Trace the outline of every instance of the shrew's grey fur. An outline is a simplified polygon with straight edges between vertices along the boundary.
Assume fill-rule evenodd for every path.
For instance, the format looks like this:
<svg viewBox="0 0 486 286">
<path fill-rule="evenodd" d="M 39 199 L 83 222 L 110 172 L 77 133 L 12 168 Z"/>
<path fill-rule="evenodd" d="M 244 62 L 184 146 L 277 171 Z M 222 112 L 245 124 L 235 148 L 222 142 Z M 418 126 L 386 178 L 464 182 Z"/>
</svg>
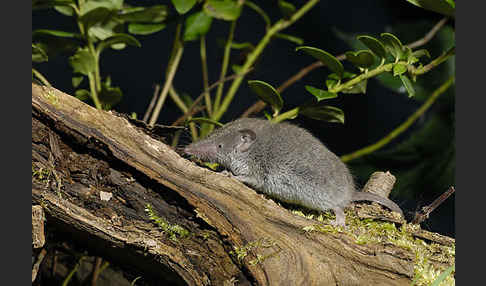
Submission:
<svg viewBox="0 0 486 286">
<path fill-rule="evenodd" d="M 252 118 L 243 118 L 229 123 L 216 130 L 207 138 L 191 144 L 184 149 L 185 153 L 192 155 L 202 160 L 218 163 L 231 171 L 235 178 L 268 195 L 282 201 L 299 205 L 313 210 L 324 211 L 331 209 L 336 213 L 336 219 L 332 224 L 345 225 L 345 216 L 343 210 L 351 201 L 364 200 L 377 202 L 403 215 L 401 209 L 393 202 L 387 198 L 369 193 L 356 192 L 353 178 L 345 164 L 333 153 L 326 148 L 320 141 L 304 129 L 288 123 L 271 123 L 267 120 Z"/>
</svg>

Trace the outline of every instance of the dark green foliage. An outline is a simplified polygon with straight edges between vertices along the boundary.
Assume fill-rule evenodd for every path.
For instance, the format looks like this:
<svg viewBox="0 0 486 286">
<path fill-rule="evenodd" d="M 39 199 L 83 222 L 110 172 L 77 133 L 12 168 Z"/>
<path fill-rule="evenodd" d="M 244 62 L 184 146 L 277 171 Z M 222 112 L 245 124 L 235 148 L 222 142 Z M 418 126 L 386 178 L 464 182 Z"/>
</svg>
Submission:
<svg viewBox="0 0 486 286">
<path fill-rule="evenodd" d="M 39 45 L 32 44 L 32 61 L 34 62 L 38 62 L 38 63 L 47 61 L 48 59 L 47 53 L 44 50 L 41 45 L 37 44 Z"/>
<path fill-rule="evenodd" d="M 359 69 L 360 74 L 355 74 L 345 71 L 343 66 L 337 58 L 322 50 L 311 47 L 299 47 L 295 50 L 302 50 L 320 61 L 328 67 L 333 73 L 329 75 L 325 83 L 329 93 L 366 93 L 366 87 L 368 78 L 378 76 L 385 77 L 385 74 L 391 73 L 393 77 L 400 81 L 400 86 L 403 86 L 408 93 L 409 97 L 413 97 L 416 93 L 410 77 L 415 81 L 417 76 L 414 72 L 424 66 L 419 60 L 425 56 L 430 57 L 430 53 L 426 49 L 422 49 L 414 51 L 407 46 L 403 45 L 401 41 L 394 35 L 390 33 L 382 33 L 380 39 L 365 35 L 359 35 L 354 39 L 340 32 L 340 37 L 350 42 L 353 48 L 357 48 L 368 47 L 369 49 L 354 51 L 349 51 L 345 53 L 346 59 Z M 382 60 L 378 65 L 375 64 L 376 61 L 375 56 Z"/>
<path fill-rule="evenodd" d="M 392 55 L 396 61 L 403 59 L 403 55 L 405 54 L 404 47 L 399 39 L 394 35 L 390 33 L 382 33 L 381 36 L 382 42 L 385 47 L 386 51 Z"/>
<path fill-rule="evenodd" d="M 359 68 L 361 68 L 365 69 L 370 67 L 374 64 L 375 60 L 375 58 L 373 54 L 370 50 L 362 50 L 355 52 L 349 51 L 345 53 L 346 57 L 346 59 L 352 63 Z"/>
<path fill-rule="evenodd" d="M 385 58 L 386 56 L 386 52 L 385 47 L 382 42 L 375 38 L 371 36 L 365 35 L 361 35 L 356 37 L 356 38 L 369 48 L 375 55 L 381 58 Z"/>
<path fill-rule="evenodd" d="M 283 101 L 279 93 L 275 88 L 268 84 L 262 81 L 252 80 L 247 82 L 251 89 L 257 94 L 260 99 L 268 104 L 273 108 L 274 114 L 278 114 L 281 109 L 283 105 Z"/>
<path fill-rule="evenodd" d="M 327 105 L 317 104 L 310 104 L 299 107 L 299 114 L 312 119 L 344 124 L 344 112 L 339 108 Z"/>
<path fill-rule="evenodd" d="M 237 19 L 240 15 L 241 11 L 241 7 L 237 1 L 227 0 L 207 0 L 203 6 L 204 12 L 214 18 L 223 20 L 232 21 Z"/>
<path fill-rule="evenodd" d="M 281 12 L 284 16 L 286 18 L 290 17 L 296 10 L 296 7 L 291 3 L 283 0 L 279 0 L 278 3 L 279 8 Z"/>
<path fill-rule="evenodd" d="M 179 14 L 184 14 L 187 12 L 196 4 L 197 0 L 171 0 L 172 3 Z"/>
<path fill-rule="evenodd" d="M 448 16 L 454 17 L 455 15 L 455 0 L 405 0 L 408 2 L 419 7 L 442 14 Z"/>
<path fill-rule="evenodd" d="M 200 37 L 204 35 L 209 31 L 213 18 L 208 15 L 202 11 L 199 11 L 186 18 L 185 24 L 185 28 L 183 36 L 183 41 L 191 41 L 199 39 Z"/>
<path fill-rule="evenodd" d="M 296 52 L 297 51 L 301 50 L 322 62 L 324 64 L 340 78 L 342 78 L 344 70 L 344 68 L 341 62 L 332 55 L 329 53 L 320 49 L 312 47 L 304 46 L 303 46 L 296 48 Z"/>
<path fill-rule="evenodd" d="M 315 96 L 318 101 L 325 100 L 323 99 L 328 99 L 337 97 L 337 95 L 338 94 L 323 90 L 310 86 L 306 85 L 305 87 L 308 92 Z"/>
<path fill-rule="evenodd" d="M 95 59 L 93 54 L 89 52 L 87 48 L 79 48 L 77 52 L 72 56 L 69 59 L 69 61 L 74 73 L 79 73 L 86 76 L 95 71 L 96 65 L 96 59 Z"/>
</svg>

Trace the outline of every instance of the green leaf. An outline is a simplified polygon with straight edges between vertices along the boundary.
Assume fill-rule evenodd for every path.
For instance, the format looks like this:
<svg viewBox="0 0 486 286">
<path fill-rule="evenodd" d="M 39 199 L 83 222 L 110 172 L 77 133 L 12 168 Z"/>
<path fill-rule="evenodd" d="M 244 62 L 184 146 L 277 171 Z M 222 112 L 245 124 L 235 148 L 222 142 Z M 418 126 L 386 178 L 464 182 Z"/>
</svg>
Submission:
<svg viewBox="0 0 486 286">
<path fill-rule="evenodd" d="M 283 101 L 278 91 L 273 87 L 269 84 L 262 81 L 256 80 L 249 80 L 248 83 L 250 87 L 258 96 L 261 100 L 265 102 L 271 106 L 275 113 L 279 112 L 283 106 Z"/>
<path fill-rule="evenodd" d="M 191 15 L 186 19 L 185 23 L 185 27 L 183 37 L 183 41 L 192 41 L 198 39 L 209 31 L 213 18 L 209 16 L 202 11 L 200 11 Z"/>
<path fill-rule="evenodd" d="M 68 6 L 55 6 L 54 9 L 58 12 L 66 16 L 73 16 L 74 14 L 75 13 L 73 8 Z"/>
<path fill-rule="evenodd" d="M 377 56 L 381 58 L 385 58 L 386 56 L 386 52 L 385 47 L 382 42 L 375 38 L 371 36 L 365 35 L 359 35 L 361 36 L 357 36 L 357 39 L 363 43 L 367 47 Z"/>
<path fill-rule="evenodd" d="M 276 33 L 274 36 L 277 38 L 283 39 L 294 43 L 298 45 L 302 45 L 304 42 L 304 40 L 303 39 L 292 35 L 281 33 Z"/>
<path fill-rule="evenodd" d="M 47 55 L 50 60 L 59 54 L 62 53 L 66 55 L 73 55 L 82 43 L 82 41 L 79 34 L 61 31 L 43 30 L 35 30 L 32 35 L 32 41 L 38 46 L 42 48 Z"/>
<path fill-rule="evenodd" d="M 333 89 L 340 81 L 342 79 L 348 79 L 352 78 L 356 76 L 356 74 L 345 71 L 344 72 L 341 79 L 336 73 L 329 74 L 327 79 L 326 80 L 326 86 L 328 89 L 329 90 Z"/>
<path fill-rule="evenodd" d="M 110 37 L 120 33 L 125 33 L 125 26 L 123 22 L 118 19 L 114 19 L 116 18 L 115 17 L 108 19 L 108 21 L 101 23 L 96 24 L 93 26 L 88 30 L 89 36 L 93 37 L 99 40 L 104 40 Z M 119 45 L 123 45 L 124 47 L 124 44 L 117 44 Z M 115 46 L 111 47 L 115 49 Z"/>
<path fill-rule="evenodd" d="M 75 4 L 74 0 L 33 0 L 32 3 L 32 10 L 35 10 L 53 8 L 59 11 L 60 13 L 68 16 L 72 16 L 74 12 L 73 8 L 71 7 L 75 5 Z"/>
<path fill-rule="evenodd" d="M 334 93 L 316 88 L 308 85 L 306 85 L 305 88 L 306 90 L 316 97 L 317 101 L 334 98 L 338 96 L 336 93 Z"/>
<path fill-rule="evenodd" d="M 78 49 L 78 51 L 72 56 L 69 59 L 70 64 L 73 69 L 74 73 L 80 73 L 84 75 L 88 75 L 90 73 L 95 71 L 96 62 L 92 54 L 86 48 L 84 49 Z"/>
<path fill-rule="evenodd" d="M 184 14 L 190 10 L 196 3 L 196 0 L 171 0 L 171 1 L 174 6 L 176 10 L 179 14 Z"/>
<path fill-rule="evenodd" d="M 74 88 L 77 88 L 81 83 L 84 79 L 84 76 L 76 76 L 72 77 L 72 84 Z"/>
<path fill-rule="evenodd" d="M 325 121 L 329 122 L 333 122 L 340 123 L 344 124 L 344 112 L 339 108 L 327 105 L 321 105 L 316 104 L 312 105 L 304 105 L 299 108 L 299 114 L 312 119 Z"/>
<path fill-rule="evenodd" d="M 349 94 L 361 94 L 359 93 L 365 94 L 366 92 L 367 84 L 367 80 L 363 80 L 349 88 L 341 90 L 342 93 Z"/>
<path fill-rule="evenodd" d="M 35 62 L 39 62 L 37 63 L 48 61 L 48 56 L 45 50 L 43 49 L 42 44 L 32 44 L 32 61 Z"/>
<path fill-rule="evenodd" d="M 124 9 L 118 17 L 120 19 L 127 22 L 153 23 L 160 23 L 165 21 L 168 15 L 168 9 L 166 5 L 155 5 L 150 7 L 132 7 L 128 9 Z"/>
<path fill-rule="evenodd" d="M 193 122 L 197 123 L 202 124 L 206 123 L 216 125 L 218 127 L 222 127 L 223 125 L 222 123 L 212 120 L 208 118 L 202 117 L 195 117 L 197 118 L 192 118 L 186 121 L 186 125 L 188 123 Z"/>
<path fill-rule="evenodd" d="M 407 65 L 403 63 L 399 62 L 401 63 L 398 63 L 394 64 L 393 69 L 393 75 L 395 76 L 405 74 L 403 73 L 407 72 Z"/>
<path fill-rule="evenodd" d="M 402 82 L 408 93 L 409 97 L 413 97 L 415 95 L 415 91 L 411 82 L 409 78 L 405 75 L 400 75 L 399 77 Z"/>
<path fill-rule="evenodd" d="M 437 87 L 434 83 L 438 83 L 446 81 L 449 77 L 455 74 L 455 60 L 448 60 L 423 76 L 418 76 L 416 81 L 412 81 L 414 85 L 415 93 L 413 100 L 420 101 L 426 100 Z M 429 20 L 421 20 L 421 21 L 402 23 L 391 27 L 392 34 L 399 34 L 403 42 L 412 42 L 428 33 L 434 26 L 436 22 Z M 424 47 L 431 55 L 435 54 L 439 55 L 455 44 L 455 33 L 454 28 L 449 25 L 444 25 L 438 32 Z M 383 73 L 375 77 L 380 84 L 398 93 L 407 93 L 399 77 L 394 77 L 392 73 Z M 446 97 L 453 97 L 452 93 Z M 421 61 L 425 61 L 425 58 L 420 58 Z M 410 58 L 406 61 L 411 64 Z M 415 51 L 411 52 L 413 56 Z"/>
<path fill-rule="evenodd" d="M 324 64 L 332 71 L 337 74 L 339 78 L 343 78 L 342 77 L 344 70 L 344 68 L 341 62 L 333 56 L 330 54 L 320 49 L 312 47 L 306 46 L 300 46 L 302 47 L 297 47 L 296 50 L 297 51 L 301 50 L 322 62 Z"/>
<path fill-rule="evenodd" d="M 339 83 L 339 79 L 337 79 L 329 77 L 327 78 L 325 83 L 327 88 L 329 89 L 327 90 L 331 90 Z M 337 75 L 336 74 L 332 74 L 332 75 L 336 75 L 336 78 L 337 78 Z"/>
<path fill-rule="evenodd" d="M 109 10 L 114 11 L 121 10 L 123 5 L 123 0 L 92 0 L 88 1 L 83 1 L 80 5 L 80 16 L 82 16 L 88 13 L 93 10 L 100 8 L 105 8 Z"/>
<path fill-rule="evenodd" d="M 88 90 L 84 89 L 79 89 L 74 92 L 76 98 L 84 102 L 86 102 L 91 99 L 90 92 Z"/>
<path fill-rule="evenodd" d="M 40 35 L 45 35 L 57 37 L 66 38 L 81 38 L 80 34 L 75 33 L 71 32 L 62 31 L 56 30 L 39 29 L 34 31 L 33 32 L 33 37 L 42 36 Z"/>
<path fill-rule="evenodd" d="M 99 55 L 102 51 L 108 47 L 118 44 L 122 43 L 138 47 L 142 47 L 139 41 L 134 37 L 128 34 L 119 33 L 121 34 L 116 34 L 102 41 L 98 44 L 96 49 L 98 54 Z"/>
<path fill-rule="evenodd" d="M 411 48 L 407 46 L 403 46 L 403 52 L 401 57 L 400 60 L 407 60 L 407 62 L 409 58 L 413 58 L 412 56 L 412 52 Z"/>
<path fill-rule="evenodd" d="M 382 33 L 381 36 L 385 45 L 385 46 L 389 53 L 391 53 L 395 59 L 401 59 L 404 52 L 404 50 L 403 45 L 397 37 L 390 33 Z"/>
<path fill-rule="evenodd" d="M 372 52 L 368 50 L 363 50 L 355 52 L 351 51 L 346 52 L 346 59 L 352 63 L 356 66 L 360 68 L 367 68 L 371 67 L 374 63 L 375 62 L 375 58 Z"/>
<path fill-rule="evenodd" d="M 455 9 L 455 0 L 445 0 L 451 7 Z"/>
<path fill-rule="evenodd" d="M 256 47 L 250 42 L 245 42 L 241 43 L 233 42 L 231 44 L 231 48 L 234 49 L 245 49 L 252 50 Z"/>
<path fill-rule="evenodd" d="M 113 29 L 113 28 L 98 25 L 91 27 L 89 30 L 89 35 L 96 38 L 100 40 L 104 40 L 116 34 L 116 33 Z"/>
<path fill-rule="evenodd" d="M 120 88 L 118 87 L 111 87 L 109 83 L 105 82 L 104 81 L 101 85 L 101 90 L 98 96 L 104 110 L 108 110 L 112 109 L 112 107 L 121 101 L 122 97 L 122 93 Z"/>
<path fill-rule="evenodd" d="M 291 3 L 283 0 L 279 0 L 278 3 L 279 8 L 285 18 L 289 18 L 292 14 L 294 14 L 296 10 L 296 7 Z"/>
<path fill-rule="evenodd" d="M 152 24 L 130 23 L 129 25 L 128 23 L 128 32 L 132 34 L 139 35 L 148 35 L 162 30 L 167 26 L 164 23 Z"/>
<path fill-rule="evenodd" d="M 422 49 L 414 51 L 413 50 L 412 54 L 414 57 L 419 58 L 424 56 L 428 56 L 426 57 L 431 58 L 431 56 L 429 52 L 425 49 Z"/>
<path fill-rule="evenodd" d="M 209 15 L 215 18 L 230 21 L 236 20 L 240 15 L 241 11 L 241 7 L 237 1 L 227 0 L 207 0 L 203 7 L 204 12 Z"/>
<path fill-rule="evenodd" d="M 87 30 L 88 30 L 93 26 L 97 24 L 104 23 L 114 15 L 113 11 L 105 7 L 99 7 L 94 9 L 93 9 L 83 14 L 79 19 L 84 25 Z"/>
<path fill-rule="evenodd" d="M 430 11 L 436 12 L 447 16 L 455 17 L 455 4 L 453 1 L 449 0 L 405 0 L 408 2 L 414 5 Z"/>
</svg>

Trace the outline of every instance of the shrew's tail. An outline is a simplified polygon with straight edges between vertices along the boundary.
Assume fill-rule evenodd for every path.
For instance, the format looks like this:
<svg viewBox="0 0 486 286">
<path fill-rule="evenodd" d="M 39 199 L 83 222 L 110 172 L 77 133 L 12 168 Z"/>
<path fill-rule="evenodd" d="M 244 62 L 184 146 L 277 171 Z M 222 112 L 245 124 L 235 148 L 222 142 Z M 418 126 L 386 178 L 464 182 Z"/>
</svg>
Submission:
<svg viewBox="0 0 486 286">
<path fill-rule="evenodd" d="M 395 203 L 389 199 L 372 193 L 367 192 L 363 192 L 359 191 L 361 192 L 354 192 L 353 196 L 352 197 L 352 201 L 369 201 L 376 202 L 392 210 L 393 211 L 398 212 L 403 218 L 403 213 L 399 206 Z"/>
</svg>

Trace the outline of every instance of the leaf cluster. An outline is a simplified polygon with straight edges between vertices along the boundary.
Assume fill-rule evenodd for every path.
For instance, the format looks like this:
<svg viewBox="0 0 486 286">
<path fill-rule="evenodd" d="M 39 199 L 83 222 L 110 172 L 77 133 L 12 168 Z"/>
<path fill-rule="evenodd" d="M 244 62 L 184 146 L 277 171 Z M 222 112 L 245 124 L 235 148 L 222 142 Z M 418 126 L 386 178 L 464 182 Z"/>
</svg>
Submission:
<svg viewBox="0 0 486 286">
<path fill-rule="evenodd" d="M 305 46 L 298 47 L 296 51 L 302 51 L 322 62 L 332 72 L 327 78 L 325 82 L 327 90 L 324 90 L 309 86 L 305 88 L 319 100 L 325 99 L 331 97 L 337 97 L 339 93 L 354 94 L 360 93 L 365 94 L 368 79 L 385 72 L 391 73 L 395 77 L 399 78 L 411 97 L 416 94 L 411 81 L 416 81 L 416 70 L 423 68 L 423 63 L 419 61 L 425 57 L 430 58 L 430 53 L 425 49 L 412 50 L 411 48 L 405 45 L 394 35 L 390 33 L 382 33 L 380 38 L 376 38 L 368 35 L 362 35 L 356 36 L 358 40 L 368 48 L 366 49 L 345 52 L 347 62 L 348 61 L 358 69 L 358 73 L 346 71 L 343 65 L 336 57 L 325 51 L 317 48 Z"/>
<path fill-rule="evenodd" d="M 365 94 L 368 79 L 379 74 L 386 72 L 391 73 L 395 77 L 399 77 L 411 98 L 415 93 L 412 82 L 416 80 L 416 76 L 413 72 L 423 67 L 420 59 L 424 57 L 430 58 L 429 52 L 424 49 L 413 50 L 407 46 L 403 45 L 397 37 L 390 33 L 382 33 L 380 39 L 367 35 L 361 35 L 356 38 L 368 48 L 366 49 L 345 52 L 346 59 L 358 69 L 358 73 L 346 71 L 341 61 L 326 51 L 311 46 L 298 46 L 295 51 L 301 51 L 317 59 L 331 71 L 325 82 L 326 90 L 308 85 L 304 88 L 312 94 L 317 102 L 310 102 L 278 117 L 283 105 L 283 101 L 278 91 L 269 84 L 258 80 L 248 81 L 250 88 L 266 103 L 272 108 L 273 112 L 271 116 L 266 114 L 268 118 L 277 121 L 294 118 L 299 114 L 313 119 L 344 123 L 344 112 L 336 107 L 320 104 L 321 101 L 338 97 L 339 93 L 348 94 Z"/>
</svg>

